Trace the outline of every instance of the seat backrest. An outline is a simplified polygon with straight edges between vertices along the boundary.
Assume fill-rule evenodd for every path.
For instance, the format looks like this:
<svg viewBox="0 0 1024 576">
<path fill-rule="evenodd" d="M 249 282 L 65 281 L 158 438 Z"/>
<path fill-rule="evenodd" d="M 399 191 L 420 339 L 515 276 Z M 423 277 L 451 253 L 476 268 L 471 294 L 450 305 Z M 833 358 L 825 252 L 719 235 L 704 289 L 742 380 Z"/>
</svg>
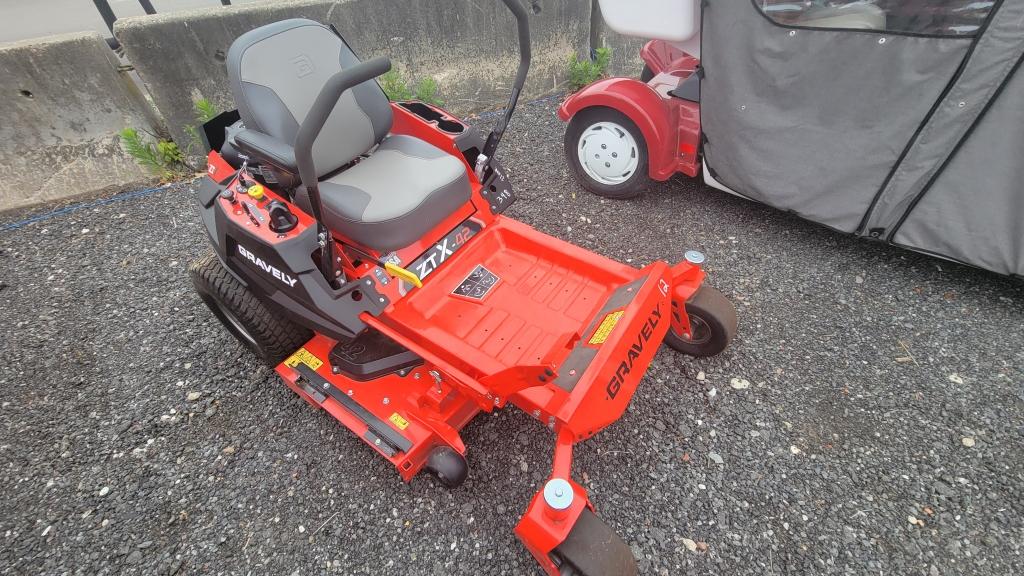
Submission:
<svg viewBox="0 0 1024 576">
<path fill-rule="evenodd" d="M 339 71 L 359 63 L 353 52 L 333 30 L 315 21 L 304 19 L 291 19 L 273 23 L 247 32 L 233 42 L 227 56 L 228 74 L 233 95 L 241 118 L 247 128 L 260 131 L 294 146 L 299 127 L 327 80 Z M 392 116 L 389 101 L 375 81 L 368 81 L 344 92 L 313 145 L 313 157 L 318 176 L 332 172 L 364 153 L 384 138 L 391 126 Z"/>
</svg>

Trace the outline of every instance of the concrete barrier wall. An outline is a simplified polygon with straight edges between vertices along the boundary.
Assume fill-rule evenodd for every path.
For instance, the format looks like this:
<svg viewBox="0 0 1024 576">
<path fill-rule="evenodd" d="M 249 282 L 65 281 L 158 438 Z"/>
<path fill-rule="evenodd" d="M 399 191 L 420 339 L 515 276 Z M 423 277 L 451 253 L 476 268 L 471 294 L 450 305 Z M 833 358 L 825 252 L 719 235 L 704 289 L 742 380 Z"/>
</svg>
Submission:
<svg viewBox="0 0 1024 576">
<path fill-rule="evenodd" d="M 184 138 L 183 126 L 194 122 L 193 102 L 206 97 L 222 110 L 234 108 L 227 80 L 224 58 L 232 41 L 242 33 L 266 23 L 292 17 L 305 17 L 336 26 L 361 59 L 387 54 L 408 81 L 432 75 L 438 82 L 445 107 L 458 114 L 498 107 L 506 100 L 518 60 L 514 18 L 498 0 L 304 0 L 217 8 L 119 20 L 114 30 L 176 138 Z M 533 60 L 524 97 L 529 98 L 564 90 L 568 59 L 572 53 L 587 54 L 591 3 L 585 0 L 543 0 L 541 13 L 531 16 Z"/>
<path fill-rule="evenodd" d="M 94 32 L 56 36 L 0 46 L 0 75 L 3 79 L 3 96 L 0 100 L 0 211 L 82 194 L 140 185 L 152 181 L 120 148 L 117 132 L 126 126 L 147 127 L 146 116 L 134 100 L 116 68 L 116 60 L 102 37 Z"/>
<path fill-rule="evenodd" d="M 0 46 L 0 72 L 6 92 L 0 100 L 0 211 L 79 195 L 147 184 L 155 180 L 123 152 L 117 134 L 123 127 L 149 128 L 159 114 L 183 149 L 189 144 L 185 126 L 195 124 L 194 102 L 205 97 L 222 110 L 234 108 L 227 80 L 225 57 L 232 40 L 250 29 L 285 18 L 304 17 L 335 25 L 362 58 L 387 55 L 410 83 L 428 76 L 437 79 L 446 108 L 459 115 L 503 106 L 518 62 L 514 19 L 498 0 L 293 0 L 230 6 L 118 20 L 114 31 L 146 86 L 159 113 L 144 101 L 135 84 L 117 69 L 119 63 L 100 35 L 92 32 L 56 36 Z M 588 54 L 591 42 L 591 0 L 540 0 L 541 12 L 530 16 L 533 60 L 524 95 L 527 99 L 565 91 L 569 56 Z M 643 42 L 616 35 L 603 27 L 594 34 L 594 42 L 615 48 L 611 74 L 637 76 L 641 65 L 637 53 Z"/>
</svg>

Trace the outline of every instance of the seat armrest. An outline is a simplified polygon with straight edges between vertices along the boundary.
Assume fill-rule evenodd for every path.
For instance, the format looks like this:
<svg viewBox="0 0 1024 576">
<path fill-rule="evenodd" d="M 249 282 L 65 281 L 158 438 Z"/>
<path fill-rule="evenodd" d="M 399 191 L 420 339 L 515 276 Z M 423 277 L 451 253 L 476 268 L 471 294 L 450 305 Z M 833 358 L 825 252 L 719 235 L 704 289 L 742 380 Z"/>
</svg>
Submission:
<svg viewBox="0 0 1024 576">
<path fill-rule="evenodd" d="M 236 147 L 240 152 L 261 165 L 266 164 L 283 171 L 293 174 L 298 174 L 295 158 L 294 148 L 290 145 L 279 139 L 251 129 L 244 129 L 234 134 L 234 142 Z"/>
</svg>

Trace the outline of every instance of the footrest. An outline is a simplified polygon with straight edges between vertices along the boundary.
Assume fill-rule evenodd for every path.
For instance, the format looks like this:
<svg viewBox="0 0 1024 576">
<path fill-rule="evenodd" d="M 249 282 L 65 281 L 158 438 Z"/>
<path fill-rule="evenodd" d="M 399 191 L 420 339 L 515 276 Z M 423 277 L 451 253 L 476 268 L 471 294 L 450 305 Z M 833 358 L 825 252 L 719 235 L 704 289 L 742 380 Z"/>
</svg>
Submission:
<svg viewBox="0 0 1024 576">
<path fill-rule="evenodd" d="M 329 358 L 331 365 L 347 376 L 358 381 L 368 381 L 392 373 L 406 371 L 413 367 L 423 364 L 423 360 L 417 355 L 380 332 L 371 328 L 350 342 L 339 342 L 331 350 Z"/>
</svg>

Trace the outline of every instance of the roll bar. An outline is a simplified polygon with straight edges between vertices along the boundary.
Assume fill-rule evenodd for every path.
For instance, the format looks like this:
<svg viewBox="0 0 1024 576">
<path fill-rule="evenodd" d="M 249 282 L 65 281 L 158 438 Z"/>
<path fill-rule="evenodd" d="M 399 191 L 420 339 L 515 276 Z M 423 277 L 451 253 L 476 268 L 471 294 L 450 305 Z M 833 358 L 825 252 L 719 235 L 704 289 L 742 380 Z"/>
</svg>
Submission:
<svg viewBox="0 0 1024 576">
<path fill-rule="evenodd" d="M 513 114 L 526 79 L 530 64 L 531 56 L 531 46 L 529 28 L 528 15 L 520 0 L 502 0 L 517 20 L 518 41 L 520 60 L 510 96 L 503 115 L 499 119 L 487 138 L 475 167 L 478 178 L 483 180 L 486 171 L 503 136 Z M 538 7 L 535 1 L 531 4 L 536 11 Z"/>
<path fill-rule="evenodd" d="M 349 89 L 383 74 L 391 69 L 391 61 L 386 57 L 378 57 L 338 72 L 327 80 L 300 126 L 295 140 L 294 153 L 300 180 L 306 188 L 311 208 L 319 229 L 319 239 L 321 246 L 321 269 L 329 283 L 335 284 L 337 267 L 334 255 L 334 244 L 330 231 L 323 223 L 322 207 L 318 184 L 318 177 L 313 158 L 313 145 L 343 93 Z"/>
<path fill-rule="evenodd" d="M 349 89 L 383 74 L 391 69 L 391 61 L 386 57 L 378 57 L 338 72 L 327 80 L 301 124 L 296 137 L 294 148 L 295 157 L 300 179 L 308 192 L 317 219 L 320 220 L 320 207 L 318 185 L 318 178 L 313 159 L 313 145 L 343 93 Z"/>
</svg>

